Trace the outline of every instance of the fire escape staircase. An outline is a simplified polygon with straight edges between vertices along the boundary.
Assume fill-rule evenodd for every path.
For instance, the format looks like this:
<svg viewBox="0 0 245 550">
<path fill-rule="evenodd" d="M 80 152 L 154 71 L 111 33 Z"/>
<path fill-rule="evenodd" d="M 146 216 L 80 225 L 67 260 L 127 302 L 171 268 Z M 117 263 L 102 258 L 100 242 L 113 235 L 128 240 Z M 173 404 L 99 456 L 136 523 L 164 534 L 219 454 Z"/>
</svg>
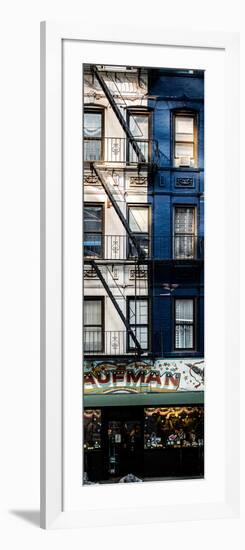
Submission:
<svg viewBox="0 0 245 550">
<path fill-rule="evenodd" d="M 98 266 L 94 260 L 91 260 L 91 265 L 100 280 L 113 304 L 124 325 L 126 329 L 130 335 L 136 347 L 136 349 L 139 355 L 142 353 L 142 349 L 138 341 L 132 328 L 128 322 L 124 314 L 119 306 L 117 301 L 114 296 L 101 271 Z"/>
<path fill-rule="evenodd" d="M 103 164 L 100 164 L 97 160 L 91 163 L 92 169 L 100 182 L 107 196 L 127 233 L 129 238 L 133 245 L 138 255 L 138 259 L 145 259 L 145 254 L 131 230 L 128 222 L 119 206 L 118 202 L 115 198 L 112 187 L 109 183 L 103 172 Z M 139 163 L 146 163 L 145 158 L 125 119 L 124 118 L 119 107 L 115 101 L 113 96 L 103 77 L 96 67 L 92 66 L 92 71 L 99 83 L 115 114 L 129 142 L 137 156 Z M 91 259 L 91 265 L 106 291 L 123 323 L 131 337 L 135 345 L 136 352 L 140 355 L 143 351 L 132 328 L 126 318 L 101 271 L 95 260 Z"/>
<path fill-rule="evenodd" d="M 98 161 L 92 162 L 92 168 L 107 195 L 128 235 L 137 252 L 139 259 L 143 259 L 145 255 L 129 226 L 128 222 L 119 206 L 112 189 L 108 181 L 103 172 L 103 164 L 101 165 Z M 114 112 L 121 126 L 138 158 L 139 162 L 145 163 L 146 162 L 141 150 L 128 125 L 122 114 L 120 109 L 115 100 L 103 77 L 96 66 L 92 66 L 91 69 L 94 75 L 98 81 Z"/>
<path fill-rule="evenodd" d="M 127 220 L 124 215 L 120 207 L 119 206 L 118 202 L 115 198 L 113 191 L 109 183 L 104 175 L 100 165 L 94 161 L 93 165 L 93 169 L 103 188 L 108 197 L 109 200 L 113 206 L 119 218 L 127 233 L 129 238 L 136 250 L 138 255 L 139 259 L 144 259 L 145 254 L 131 230 Z"/>
<path fill-rule="evenodd" d="M 96 67 L 93 66 L 92 69 L 94 75 L 98 81 L 102 89 L 112 108 L 121 126 L 131 145 L 137 156 L 140 163 L 145 163 L 146 161 L 144 156 L 127 123 L 127 122 L 123 116 L 120 109 L 117 104 L 114 98 L 103 77 Z"/>
</svg>

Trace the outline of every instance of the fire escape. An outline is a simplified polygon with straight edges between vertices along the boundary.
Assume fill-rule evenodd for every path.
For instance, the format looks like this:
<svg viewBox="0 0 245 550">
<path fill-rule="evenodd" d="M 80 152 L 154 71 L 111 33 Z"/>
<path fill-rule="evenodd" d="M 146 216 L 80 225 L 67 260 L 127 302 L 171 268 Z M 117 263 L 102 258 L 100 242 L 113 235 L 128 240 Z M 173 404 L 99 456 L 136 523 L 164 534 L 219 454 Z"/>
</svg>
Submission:
<svg viewBox="0 0 245 550">
<path fill-rule="evenodd" d="M 126 301 L 126 298 L 119 286 L 113 278 L 113 271 L 114 265 L 121 265 L 126 263 L 134 266 L 135 282 L 135 292 L 137 292 L 137 278 L 140 271 L 140 265 L 147 264 L 148 258 L 148 253 L 141 245 L 140 241 L 131 230 L 129 223 L 120 205 L 120 201 L 125 201 L 124 195 L 118 196 L 113 183 L 113 171 L 104 161 L 94 160 L 90 164 L 91 173 L 99 182 L 118 217 L 126 233 L 126 242 L 124 235 L 117 236 L 117 240 L 120 251 L 123 247 L 124 251 L 123 255 L 119 252 L 104 253 L 103 258 L 98 258 L 84 254 L 84 264 L 89 264 L 93 271 L 99 279 L 126 329 L 126 333 L 133 343 L 135 357 L 139 360 L 144 351 L 137 337 L 136 333 L 133 329 L 120 306 L 111 286 L 105 278 L 105 273 L 111 277 L 118 294 L 122 298 Z M 149 169 L 151 165 L 148 158 L 146 159 L 142 150 L 142 145 L 139 140 L 134 137 L 127 122 L 124 117 L 118 104 L 115 100 L 103 76 L 96 66 L 92 66 L 91 70 L 94 78 L 96 78 L 116 117 L 124 133 L 124 144 L 123 160 L 126 161 L 127 152 L 130 148 L 133 153 L 136 167 L 139 171 L 143 168 Z M 131 256 L 124 252 L 126 247 L 131 247 Z M 113 236 L 107 236 L 107 251 L 109 247 L 109 240 Z M 122 138 L 115 138 L 115 143 Z"/>
</svg>

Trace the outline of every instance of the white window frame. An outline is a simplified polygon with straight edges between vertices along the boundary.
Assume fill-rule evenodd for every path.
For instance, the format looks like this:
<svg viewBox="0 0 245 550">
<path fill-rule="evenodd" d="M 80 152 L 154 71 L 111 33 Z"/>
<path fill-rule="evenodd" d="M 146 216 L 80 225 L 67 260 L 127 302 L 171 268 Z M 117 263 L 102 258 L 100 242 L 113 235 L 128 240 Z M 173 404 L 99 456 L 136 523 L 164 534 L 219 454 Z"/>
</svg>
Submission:
<svg viewBox="0 0 245 550">
<path fill-rule="evenodd" d="M 182 111 L 174 111 L 173 116 L 174 120 L 173 145 L 173 152 L 174 166 L 180 168 L 198 168 L 198 119 L 197 114 L 192 110 L 188 111 L 187 109 Z M 176 140 L 176 117 L 189 118 L 193 118 L 193 141 L 188 142 L 184 140 L 180 141 Z M 176 144 L 182 144 L 185 143 L 193 143 L 193 156 L 186 156 L 190 158 L 188 162 L 181 161 L 182 156 L 176 156 Z"/>
</svg>

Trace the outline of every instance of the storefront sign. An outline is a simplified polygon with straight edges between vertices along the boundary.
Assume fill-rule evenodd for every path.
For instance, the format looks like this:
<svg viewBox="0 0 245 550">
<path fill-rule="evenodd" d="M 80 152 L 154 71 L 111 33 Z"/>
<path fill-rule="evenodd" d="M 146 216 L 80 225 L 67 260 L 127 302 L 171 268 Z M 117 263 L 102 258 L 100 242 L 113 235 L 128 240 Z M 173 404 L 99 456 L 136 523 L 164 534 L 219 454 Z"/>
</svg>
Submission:
<svg viewBox="0 0 245 550">
<path fill-rule="evenodd" d="M 93 362 L 85 361 L 84 370 L 84 390 L 85 394 L 129 393 L 152 393 L 186 391 L 204 391 L 204 359 L 195 360 L 191 359 L 173 360 L 167 360 L 159 359 L 153 363 L 149 361 L 139 362 L 134 362 L 126 365 L 124 364 L 120 365 L 107 362 Z"/>
</svg>

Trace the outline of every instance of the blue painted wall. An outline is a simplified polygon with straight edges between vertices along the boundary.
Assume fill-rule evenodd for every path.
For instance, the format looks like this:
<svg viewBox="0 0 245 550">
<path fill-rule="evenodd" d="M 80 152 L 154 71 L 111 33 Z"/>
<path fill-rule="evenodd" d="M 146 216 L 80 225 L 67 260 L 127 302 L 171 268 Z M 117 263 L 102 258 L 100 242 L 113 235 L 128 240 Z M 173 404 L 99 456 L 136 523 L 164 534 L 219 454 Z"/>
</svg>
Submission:
<svg viewBox="0 0 245 550">
<path fill-rule="evenodd" d="M 154 262 L 150 279 L 151 295 L 152 349 L 155 354 L 166 357 L 203 356 L 204 352 L 204 299 L 203 276 L 203 261 L 178 263 L 172 262 L 173 207 L 177 205 L 192 205 L 196 207 L 198 244 L 200 249 L 198 253 L 199 260 L 202 256 L 204 231 L 204 82 L 204 73 L 187 71 L 183 73 L 176 71 L 165 71 L 161 69 L 154 69 L 149 72 L 148 92 L 152 99 L 148 99 L 148 105 L 152 112 L 151 136 L 153 140 L 157 140 L 159 149 L 158 164 L 150 179 L 148 200 L 152 207 L 152 241 Z M 197 113 L 197 120 L 198 164 L 196 168 L 177 168 L 173 166 L 173 114 L 176 109 L 187 110 Z M 195 351 L 174 351 L 174 299 L 179 296 L 186 297 L 194 297 L 196 301 L 196 346 Z M 191 186 L 186 187 L 179 184 L 179 178 L 191 178 Z M 170 290 L 165 288 L 166 283 L 171 286 Z M 174 291 L 171 285 L 178 285 Z"/>
</svg>

